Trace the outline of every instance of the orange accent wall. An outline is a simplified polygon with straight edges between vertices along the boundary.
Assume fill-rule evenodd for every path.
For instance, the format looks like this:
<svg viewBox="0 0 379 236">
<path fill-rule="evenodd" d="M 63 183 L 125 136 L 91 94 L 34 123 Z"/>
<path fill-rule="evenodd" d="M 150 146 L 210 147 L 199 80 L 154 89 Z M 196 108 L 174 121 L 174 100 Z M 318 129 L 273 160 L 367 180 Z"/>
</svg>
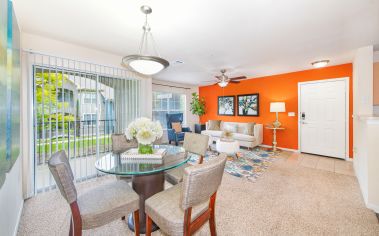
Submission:
<svg viewBox="0 0 379 236">
<path fill-rule="evenodd" d="M 286 104 L 286 113 L 279 113 L 279 118 L 285 130 L 277 132 L 278 147 L 293 149 L 298 149 L 298 83 L 308 81 L 339 78 L 344 77 L 349 77 L 349 87 L 350 91 L 349 104 L 349 157 L 353 156 L 352 148 L 353 144 L 353 125 L 352 116 L 353 112 L 352 73 L 353 71 L 352 64 L 346 64 L 321 68 L 262 77 L 244 80 L 237 84 L 230 84 L 223 89 L 217 85 L 207 86 L 203 86 L 199 88 L 200 97 L 204 97 L 206 102 L 206 114 L 199 118 L 202 124 L 211 119 L 217 119 L 225 121 L 247 122 L 247 121 L 259 123 L 264 125 L 270 123 L 275 120 L 275 113 L 269 112 L 270 102 L 277 101 L 284 101 Z M 217 96 L 230 95 L 249 94 L 251 93 L 259 93 L 259 117 L 249 117 L 237 116 L 237 108 L 235 116 L 217 116 Z M 264 129 L 264 139 L 263 143 L 267 145 L 271 145 L 272 139 L 272 134 L 270 130 Z M 287 112 L 295 112 L 296 117 L 289 117 Z"/>
</svg>

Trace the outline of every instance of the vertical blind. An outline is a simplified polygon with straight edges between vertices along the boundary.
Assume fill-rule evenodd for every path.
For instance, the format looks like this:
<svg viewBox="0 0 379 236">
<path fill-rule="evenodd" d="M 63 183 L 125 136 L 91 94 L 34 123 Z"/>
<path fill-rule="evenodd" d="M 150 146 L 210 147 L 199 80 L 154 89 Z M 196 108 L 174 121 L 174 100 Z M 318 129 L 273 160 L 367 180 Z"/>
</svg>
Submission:
<svg viewBox="0 0 379 236">
<path fill-rule="evenodd" d="M 43 192 L 55 187 L 55 183 L 47 167 L 47 163 L 52 154 L 59 150 L 65 150 L 70 160 L 76 181 L 85 180 L 99 175 L 94 166 L 95 161 L 99 158 L 110 153 L 112 149 L 111 137 L 112 133 L 123 133 L 130 122 L 140 116 L 141 98 L 141 81 L 142 77 L 135 73 L 123 69 L 65 58 L 29 51 L 23 51 L 24 63 L 23 67 L 27 69 L 28 80 L 33 82 L 33 101 L 29 101 L 33 108 L 33 144 L 34 153 L 33 160 L 24 160 L 27 167 L 31 166 L 29 162 L 34 162 L 34 170 L 30 170 L 27 179 L 31 178 L 30 184 L 34 185 L 34 192 Z"/>
</svg>

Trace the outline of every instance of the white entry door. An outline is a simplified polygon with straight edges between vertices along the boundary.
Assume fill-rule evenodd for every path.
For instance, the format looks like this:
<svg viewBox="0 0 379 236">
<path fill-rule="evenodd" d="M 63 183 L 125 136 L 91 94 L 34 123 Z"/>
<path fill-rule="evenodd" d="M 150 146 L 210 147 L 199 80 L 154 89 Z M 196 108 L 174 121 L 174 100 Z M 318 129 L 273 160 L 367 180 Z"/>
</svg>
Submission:
<svg viewBox="0 0 379 236">
<path fill-rule="evenodd" d="M 347 135 L 347 113 L 348 115 L 347 106 L 348 101 L 347 92 L 347 79 L 339 79 L 335 80 L 330 80 L 299 83 L 299 113 L 300 145 L 300 151 L 303 152 L 346 159 Z"/>
</svg>

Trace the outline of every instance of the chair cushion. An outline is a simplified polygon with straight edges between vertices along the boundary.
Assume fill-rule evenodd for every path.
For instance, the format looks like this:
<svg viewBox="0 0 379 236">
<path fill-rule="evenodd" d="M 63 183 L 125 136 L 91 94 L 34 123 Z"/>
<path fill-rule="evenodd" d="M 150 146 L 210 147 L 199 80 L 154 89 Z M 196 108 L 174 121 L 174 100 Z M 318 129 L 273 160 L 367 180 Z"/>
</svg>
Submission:
<svg viewBox="0 0 379 236">
<path fill-rule="evenodd" d="M 175 134 L 177 135 L 176 136 L 178 140 L 184 140 L 185 133 L 184 132 L 180 132 Z"/>
<path fill-rule="evenodd" d="M 135 211 L 139 208 L 139 197 L 128 184 L 126 181 L 120 180 L 97 187 L 79 196 L 77 201 L 82 219 L 82 225 L 84 230 L 101 226 L 107 224 L 128 214 Z"/>
<path fill-rule="evenodd" d="M 253 136 L 252 136 L 244 134 L 237 133 L 233 133 L 233 139 L 236 140 L 251 142 L 253 142 L 257 139 Z"/>
<path fill-rule="evenodd" d="M 159 226 L 162 231 L 168 235 L 173 236 L 178 235 L 183 236 L 184 218 L 184 210 L 180 206 L 180 200 L 182 188 L 182 183 L 177 184 L 169 189 L 154 195 L 145 201 L 145 211 L 155 223 Z M 207 201 L 192 208 L 191 221 L 195 219 L 208 209 L 209 201 Z"/>
<path fill-rule="evenodd" d="M 211 130 L 220 130 L 220 126 L 221 120 L 209 120 L 208 123 L 208 129 Z"/>
<path fill-rule="evenodd" d="M 175 132 L 178 133 L 182 132 L 182 126 L 180 122 L 173 122 L 171 125 Z"/>
<path fill-rule="evenodd" d="M 178 184 L 178 183 L 182 182 L 183 178 L 184 170 L 184 168 L 191 166 L 191 165 L 187 163 L 177 168 L 175 168 L 166 172 L 166 180 L 170 183 L 174 185 Z"/>
</svg>

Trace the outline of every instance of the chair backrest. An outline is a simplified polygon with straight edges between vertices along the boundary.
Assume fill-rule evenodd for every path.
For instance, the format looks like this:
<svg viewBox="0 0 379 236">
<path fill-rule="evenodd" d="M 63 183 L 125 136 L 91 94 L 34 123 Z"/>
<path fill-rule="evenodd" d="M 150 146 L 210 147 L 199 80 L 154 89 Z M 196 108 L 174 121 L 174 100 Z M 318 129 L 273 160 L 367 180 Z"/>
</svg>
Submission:
<svg viewBox="0 0 379 236">
<path fill-rule="evenodd" d="M 112 149 L 114 153 L 119 154 L 124 152 L 131 148 L 137 147 L 138 145 L 138 143 L 134 140 L 129 140 L 127 139 L 125 134 L 113 134 L 111 135 L 112 143 Z"/>
<path fill-rule="evenodd" d="M 74 183 L 74 176 L 71 168 L 65 151 L 58 151 L 52 155 L 48 162 L 48 166 L 62 195 L 67 201 L 70 204 L 77 200 L 77 192 Z"/>
<path fill-rule="evenodd" d="M 187 153 L 188 152 L 196 154 L 203 156 L 205 156 L 206 152 L 208 148 L 209 136 L 207 135 L 198 134 L 194 133 L 190 133 L 186 132 L 185 134 L 183 146 Z"/>
<path fill-rule="evenodd" d="M 178 122 L 182 123 L 183 121 L 183 113 L 177 113 L 173 114 L 166 114 L 166 118 L 167 126 L 168 129 L 172 129 L 172 123 L 177 122 Z"/>
<path fill-rule="evenodd" d="M 221 183 L 222 178 L 227 157 L 226 154 L 222 153 L 216 158 L 204 164 L 200 165 L 196 165 L 189 167 L 185 168 L 184 172 L 183 183 L 181 198 L 181 206 L 183 210 L 185 210 L 198 204 L 202 203 L 206 201 L 216 192 L 219 187 Z"/>
</svg>

